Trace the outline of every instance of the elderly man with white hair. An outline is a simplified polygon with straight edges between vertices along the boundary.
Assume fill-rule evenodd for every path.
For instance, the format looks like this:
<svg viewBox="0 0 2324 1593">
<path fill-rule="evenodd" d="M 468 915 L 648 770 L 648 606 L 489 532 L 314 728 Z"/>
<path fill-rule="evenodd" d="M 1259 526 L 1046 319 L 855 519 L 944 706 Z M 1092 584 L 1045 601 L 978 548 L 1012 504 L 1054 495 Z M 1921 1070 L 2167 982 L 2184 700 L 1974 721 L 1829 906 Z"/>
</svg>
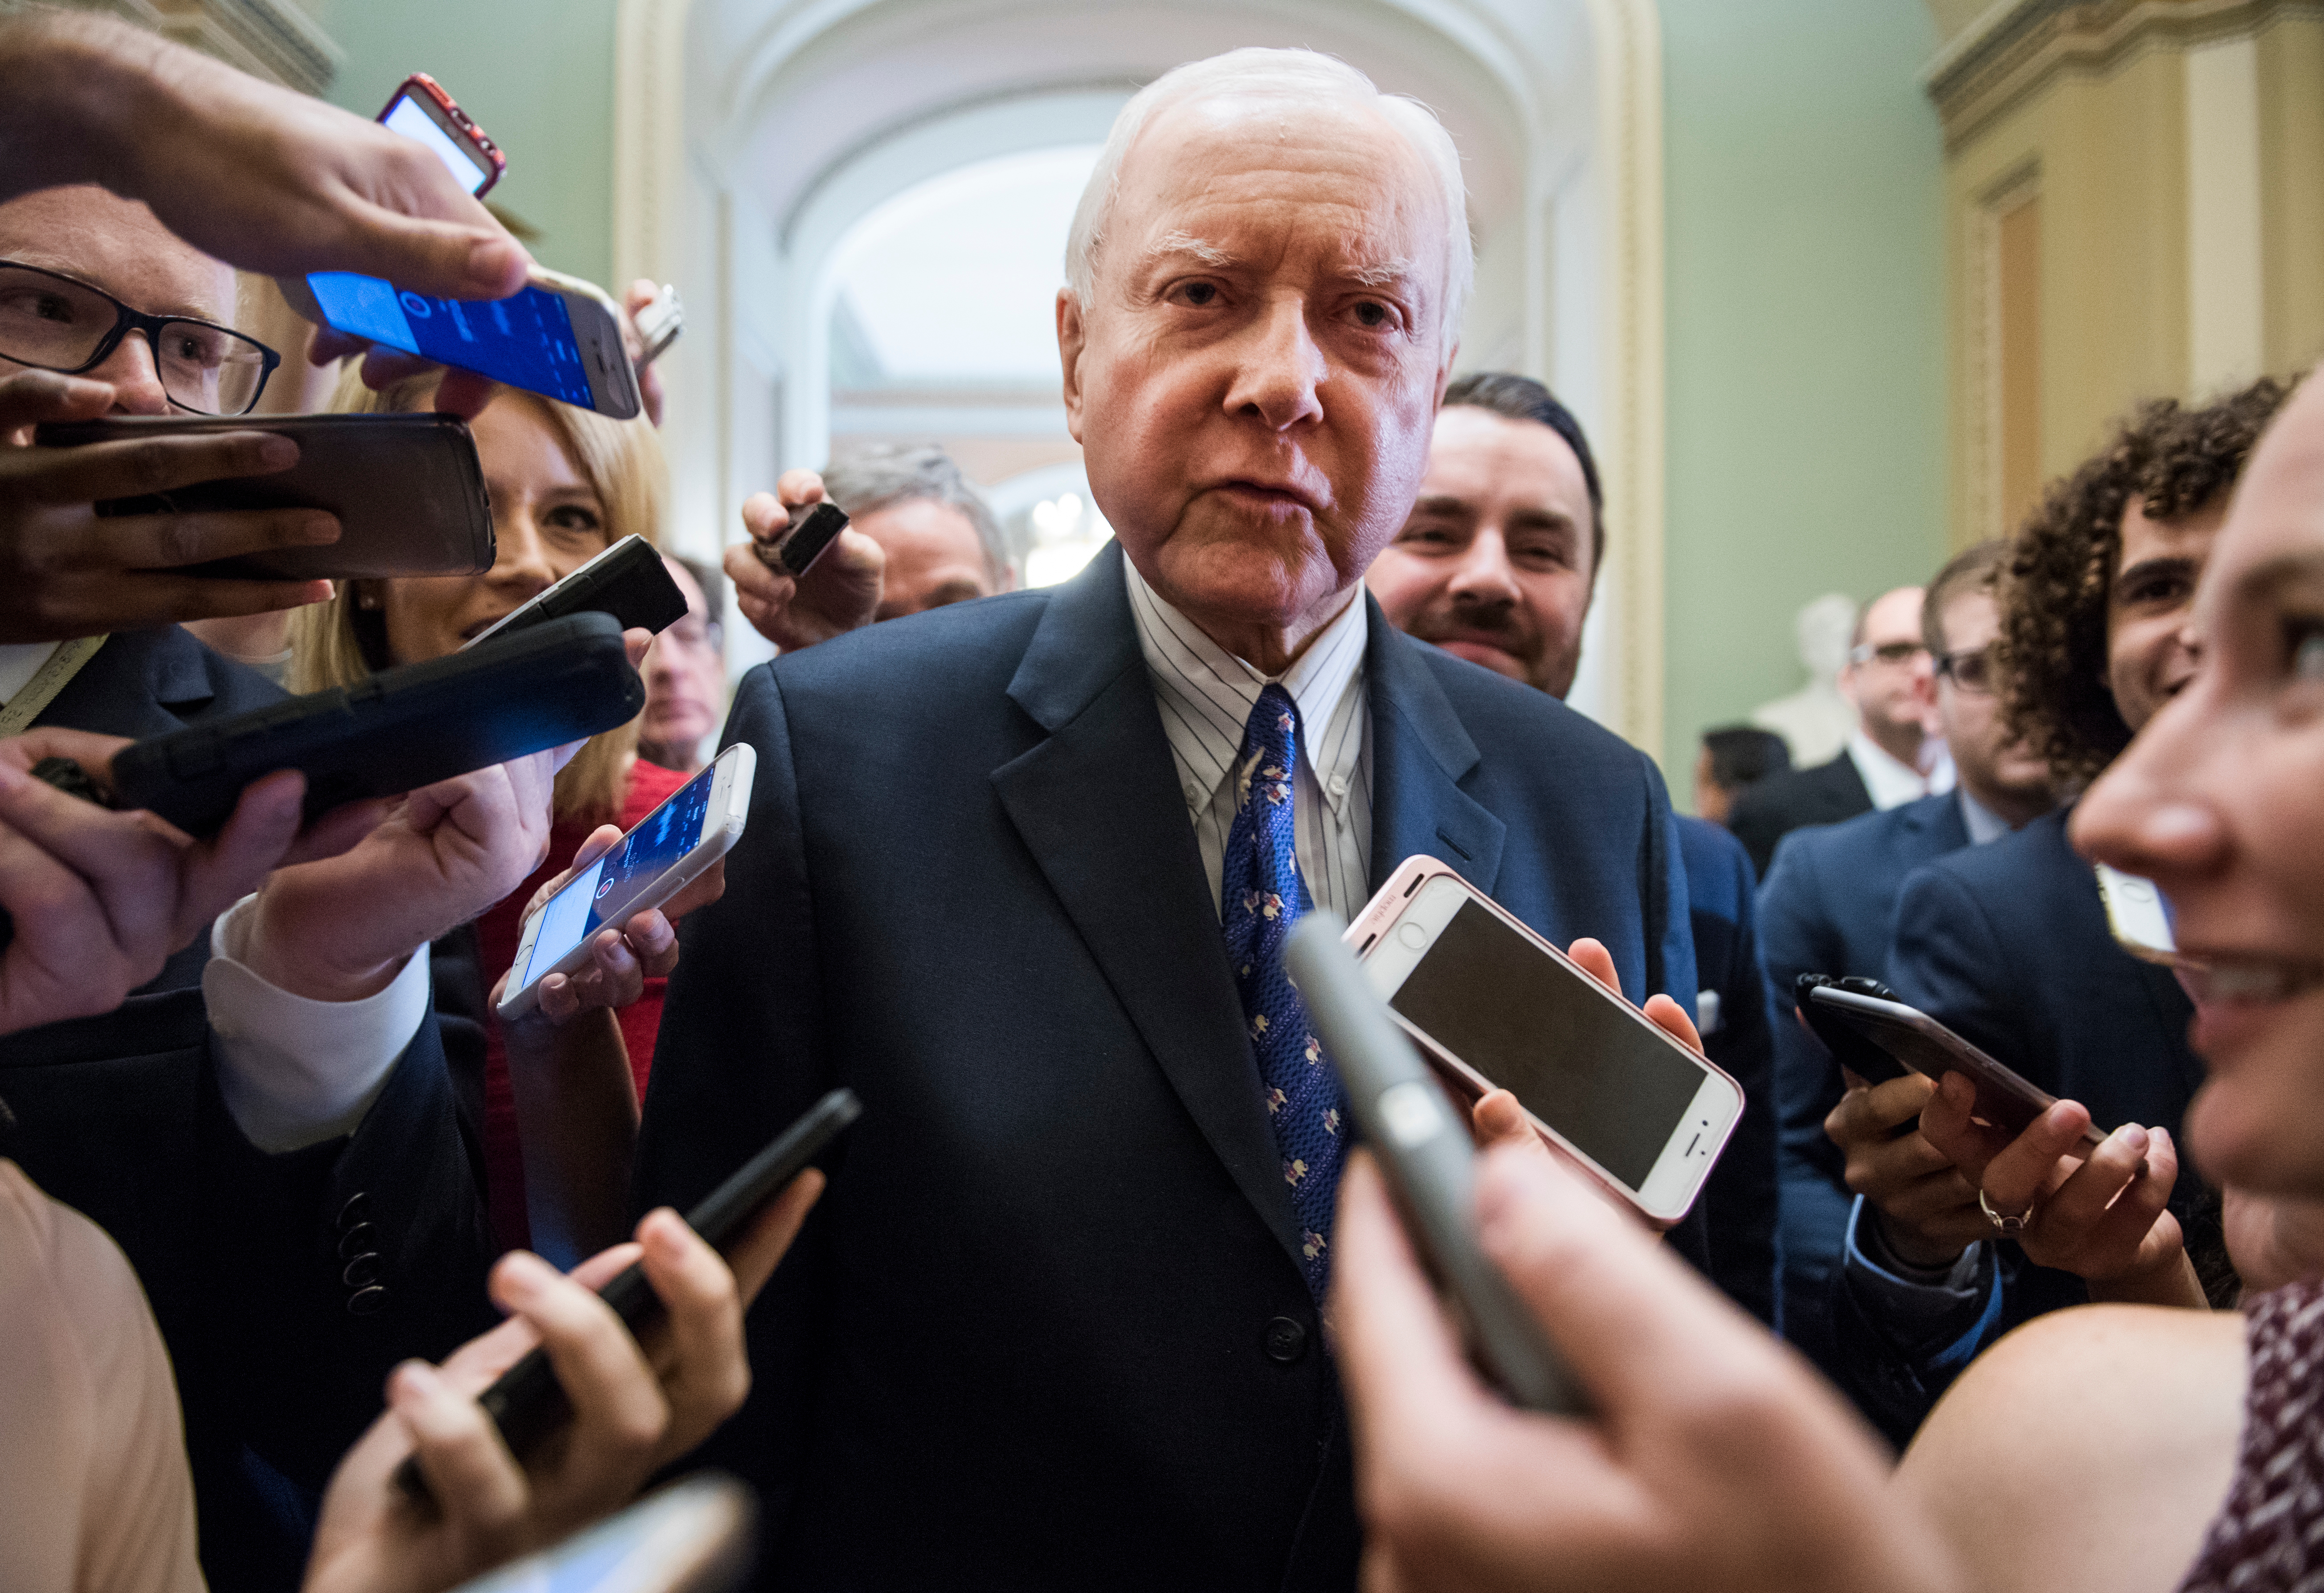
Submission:
<svg viewBox="0 0 2324 1593">
<path fill-rule="evenodd" d="M 1359 1549 L 1340 1387 L 1322 1316 L 1346 1128 L 1338 1086 L 1280 965 L 1284 929 L 1312 905 L 1350 914 L 1406 855 L 1438 854 L 1548 936 L 1604 941 L 1627 995 L 1694 989 L 1687 917 L 1664 787 L 1646 759 L 1548 697 L 1397 633 L 1362 594 L 1360 576 L 1413 504 L 1472 270 L 1457 153 L 1433 115 L 1309 51 L 1246 50 L 1167 73 L 1125 106 L 1075 217 L 1056 318 L 1067 412 L 1117 544 L 1065 586 L 969 602 L 862 630 L 778 659 L 743 682 L 726 733 L 760 757 L 748 833 L 729 858 L 725 899 L 690 916 L 643 1118 L 639 1196 L 684 1207 L 835 1083 L 866 1103 L 821 1209 L 752 1320 L 760 1393 L 713 1450 L 765 1492 L 768 1581 L 788 1587 L 1349 1588 Z M 832 570 L 762 589 L 809 637 L 868 619 L 878 562 L 846 548 Z M 822 488 L 802 471 L 745 511 L 760 537 Z"/>
</svg>

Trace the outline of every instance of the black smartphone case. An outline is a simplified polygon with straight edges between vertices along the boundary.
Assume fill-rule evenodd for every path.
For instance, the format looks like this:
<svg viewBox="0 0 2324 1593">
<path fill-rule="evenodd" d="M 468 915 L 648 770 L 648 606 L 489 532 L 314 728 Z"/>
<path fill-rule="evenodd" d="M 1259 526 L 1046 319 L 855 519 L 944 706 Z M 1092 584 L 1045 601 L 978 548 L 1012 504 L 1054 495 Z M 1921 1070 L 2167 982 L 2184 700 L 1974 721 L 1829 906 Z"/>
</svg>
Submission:
<svg viewBox="0 0 2324 1593">
<path fill-rule="evenodd" d="M 658 633 L 686 615 L 687 605 L 682 591 L 669 575 L 659 550 L 641 537 L 624 537 L 608 557 L 576 573 L 540 595 L 538 607 L 512 620 L 491 640 L 515 634 L 553 619 L 580 612 L 595 612 L 611 614 L 623 628 L 641 628 Z"/>
<path fill-rule="evenodd" d="M 488 499 L 469 428 L 456 417 L 429 413 L 395 414 L 211 417 L 117 417 L 83 422 L 42 424 L 34 432 L 37 447 L 73 447 L 127 439 L 259 430 L 290 437 L 300 447 L 300 462 L 282 473 L 202 483 L 161 493 L 103 501 L 96 506 L 100 516 L 314 508 L 337 515 L 343 530 L 336 544 L 290 548 L 186 567 L 180 573 L 217 577 L 304 580 L 374 578 L 482 573 L 494 562 L 495 543 Z"/>
<path fill-rule="evenodd" d="M 351 800 L 401 793 L 614 728 L 635 715 L 644 704 L 644 685 L 625 657 L 620 625 L 609 615 L 590 612 L 558 620 L 439 658 L 385 670 L 351 687 L 327 690 L 135 743 L 115 755 L 112 781 L 119 806 L 149 809 L 190 834 L 205 837 L 224 825 L 245 785 L 278 769 L 299 769 L 308 775 L 305 811 L 309 818 Z"/>
<path fill-rule="evenodd" d="M 1803 972 L 1795 981 L 1795 999 L 1801 1018 L 1840 1063 L 1869 1083 L 1877 1084 L 1904 1075 L 1908 1070 L 1895 1057 L 1831 1009 L 1813 1000 L 1809 992 L 1817 986 L 1830 986 L 1883 999 L 1897 1000 L 1894 991 L 1878 981 L 1860 976 L 1843 977 Z"/>
</svg>

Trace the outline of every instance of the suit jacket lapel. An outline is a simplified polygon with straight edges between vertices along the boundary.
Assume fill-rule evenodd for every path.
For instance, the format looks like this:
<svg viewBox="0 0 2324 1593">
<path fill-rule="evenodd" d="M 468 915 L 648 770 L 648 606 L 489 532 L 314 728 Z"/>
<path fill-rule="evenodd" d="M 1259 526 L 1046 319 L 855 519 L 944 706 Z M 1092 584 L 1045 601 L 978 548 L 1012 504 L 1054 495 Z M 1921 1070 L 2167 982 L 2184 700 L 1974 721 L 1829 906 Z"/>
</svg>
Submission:
<svg viewBox="0 0 2324 1593">
<path fill-rule="evenodd" d="M 1421 644 L 1395 629 L 1367 593 L 1370 612 L 1366 666 L 1373 767 L 1371 881 L 1377 886 L 1406 858 L 1419 852 L 1436 856 L 1488 895 L 1494 890 L 1506 831 L 1503 822 L 1463 791 L 1457 783 L 1480 761 L 1480 753 L 1428 667 Z"/>
<path fill-rule="evenodd" d="M 1011 699 L 1051 734 L 1039 745 L 996 770 L 992 778 L 1003 807 L 1205 1140 L 1296 1262 L 1298 1237 L 1273 1134 L 1268 1128 L 1221 928 L 1130 614 L 1118 546 L 1053 596 L 1009 690 Z"/>
</svg>

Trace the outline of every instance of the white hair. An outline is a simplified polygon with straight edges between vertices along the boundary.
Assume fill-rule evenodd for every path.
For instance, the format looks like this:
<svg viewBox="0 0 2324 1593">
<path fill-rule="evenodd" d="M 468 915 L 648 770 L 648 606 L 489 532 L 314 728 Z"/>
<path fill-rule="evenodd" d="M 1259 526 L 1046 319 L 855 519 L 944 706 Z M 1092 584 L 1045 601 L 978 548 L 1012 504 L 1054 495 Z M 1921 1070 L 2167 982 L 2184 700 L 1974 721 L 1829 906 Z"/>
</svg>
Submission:
<svg viewBox="0 0 2324 1593">
<path fill-rule="evenodd" d="M 1300 95 L 1353 100 L 1378 107 L 1438 179 L 1448 229 L 1442 338 L 1448 346 L 1458 336 L 1461 317 L 1473 284 L 1474 263 L 1459 151 L 1431 108 L 1408 97 L 1382 94 L 1363 71 L 1314 50 L 1250 47 L 1178 66 L 1139 90 L 1120 110 L 1077 206 L 1068 236 L 1065 261 L 1067 289 L 1084 307 L 1092 303 L 1096 256 L 1102 245 L 1119 193 L 1120 167 L 1145 123 L 1167 103 L 1245 94 Z"/>
</svg>

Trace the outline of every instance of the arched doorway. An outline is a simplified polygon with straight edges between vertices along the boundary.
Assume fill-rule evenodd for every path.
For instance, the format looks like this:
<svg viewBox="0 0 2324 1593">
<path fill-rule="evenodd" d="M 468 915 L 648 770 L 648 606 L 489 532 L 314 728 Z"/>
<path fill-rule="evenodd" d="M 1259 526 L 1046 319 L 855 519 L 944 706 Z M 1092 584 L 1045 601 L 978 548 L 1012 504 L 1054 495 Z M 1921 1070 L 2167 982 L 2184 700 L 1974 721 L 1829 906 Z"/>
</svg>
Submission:
<svg viewBox="0 0 2324 1593">
<path fill-rule="evenodd" d="M 1437 109 L 1462 150 L 1479 257 L 1479 284 L 1463 332 L 1462 368 L 1509 367 L 1548 379 L 1589 423 L 1608 482 L 1611 541 L 1575 703 L 1646 748 L 1659 746 L 1662 694 L 1662 310 L 1659 34 L 1649 0 L 621 0 L 616 66 L 615 280 L 646 275 L 679 283 L 690 312 L 685 358 L 671 364 L 669 424 L 680 542 L 704 551 L 730 536 L 740 500 L 789 465 L 819 463 L 832 437 L 829 264 L 852 227 L 883 202 L 942 172 L 1004 156 L 1100 141 L 1123 97 L 1177 62 L 1246 44 L 1302 44 L 1329 51 Z"/>
</svg>

